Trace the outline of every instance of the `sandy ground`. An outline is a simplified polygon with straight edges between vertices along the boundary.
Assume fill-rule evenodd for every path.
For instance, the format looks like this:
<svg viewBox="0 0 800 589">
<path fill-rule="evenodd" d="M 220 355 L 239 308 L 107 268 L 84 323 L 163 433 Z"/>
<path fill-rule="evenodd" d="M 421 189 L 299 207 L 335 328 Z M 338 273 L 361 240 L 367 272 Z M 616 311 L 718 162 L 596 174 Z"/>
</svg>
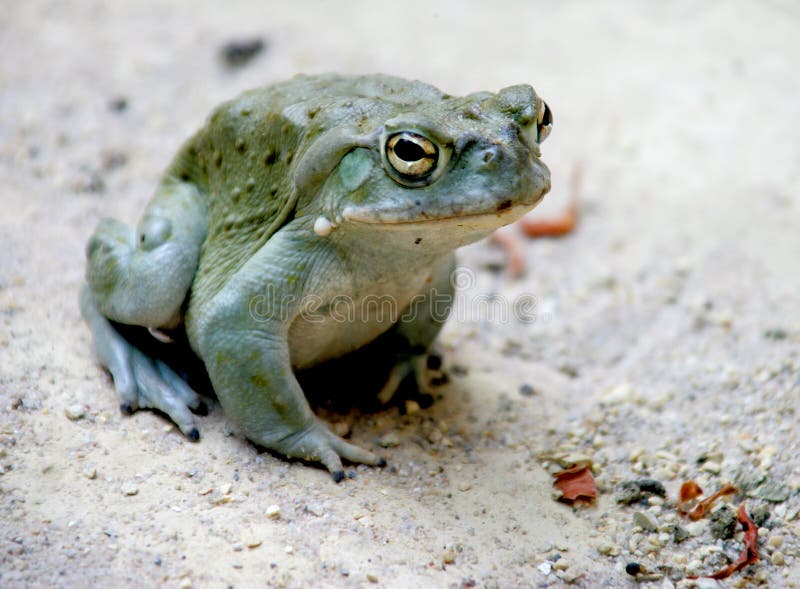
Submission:
<svg viewBox="0 0 800 589">
<path fill-rule="evenodd" d="M 4 2 L 0 41 L 0 581 L 2 587 L 412 587 L 621 587 L 635 583 L 624 567 L 634 561 L 657 573 L 653 587 L 692 587 L 685 575 L 710 573 L 738 554 L 742 535 L 715 540 L 706 520 L 691 525 L 675 517 L 674 500 L 681 481 L 694 479 L 710 492 L 731 480 L 743 490 L 730 501 L 759 515 L 761 559 L 720 586 L 800 587 L 800 435 L 797 410 L 800 393 L 800 80 L 800 11 L 794 2 L 552 3 L 341 3 L 191 2 L 28 2 Z M 86 240 L 100 216 L 136 220 L 173 152 L 215 104 L 243 90 L 305 72 L 388 72 L 431 82 L 454 94 L 530 81 L 552 106 L 557 122 L 543 154 L 554 172 L 554 189 L 541 214 L 555 214 L 565 205 L 570 169 L 583 163 L 582 224 L 566 239 L 524 243 L 528 273 L 516 282 L 496 268 L 503 254 L 489 243 L 473 245 L 460 255 L 467 283 L 454 318 L 440 338 L 451 377 L 431 408 L 404 416 L 399 411 L 324 413 L 358 443 L 388 455 L 390 469 L 357 468 L 357 478 L 335 486 L 325 472 L 258 452 L 232 431 L 218 406 L 201 422 L 203 441 L 192 445 L 162 418 L 147 412 L 121 417 L 110 380 L 96 364 L 76 304 Z M 560 455 L 592 457 L 600 493 L 596 507 L 573 509 L 553 500 L 550 475 Z M 268 40 L 268 49 L 237 71 L 223 66 L 217 54 L 226 41 L 256 35 Z M 661 480 L 669 495 L 625 507 L 615 502 L 618 483 L 645 477 Z M 522 292 L 535 296 L 535 321 L 522 322 L 506 312 Z M 476 297 L 489 292 L 500 307 L 474 308 Z M 77 404 L 85 416 L 73 422 L 64 412 Z M 689 540 L 674 542 L 675 524 L 689 531 Z"/>
</svg>

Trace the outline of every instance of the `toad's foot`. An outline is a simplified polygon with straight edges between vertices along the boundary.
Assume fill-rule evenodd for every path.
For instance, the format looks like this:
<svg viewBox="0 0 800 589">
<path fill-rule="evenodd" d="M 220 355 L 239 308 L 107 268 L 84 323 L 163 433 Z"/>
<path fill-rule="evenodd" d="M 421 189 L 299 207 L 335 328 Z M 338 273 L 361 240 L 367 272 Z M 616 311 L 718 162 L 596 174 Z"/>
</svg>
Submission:
<svg viewBox="0 0 800 589">
<path fill-rule="evenodd" d="M 101 364 L 110 371 L 120 398 L 122 412 L 130 415 L 138 409 L 148 408 L 160 411 L 167 415 L 191 441 L 198 441 L 200 436 L 192 411 L 203 415 L 207 410 L 205 404 L 183 379 L 162 361 L 147 355 L 123 337 L 109 320 L 100 313 L 88 288 L 84 285 L 80 297 L 81 311 L 92 333 L 96 355 Z"/>
<path fill-rule="evenodd" d="M 442 370 L 442 363 L 441 356 L 435 353 L 417 355 L 398 361 L 393 367 L 385 383 L 378 394 L 379 402 L 383 405 L 389 404 L 395 396 L 407 376 L 413 373 L 418 395 L 433 395 L 432 386 L 437 386 L 447 382 L 447 375 Z"/>
<path fill-rule="evenodd" d="M 310 426 L 298 432 L 292 434 L 276 443 L 271 444 L 271 448 L 289 457 L 298 458 L 312 462 L 320 462 L 328 469 L 335 483 L 341 482 L 345 477 L 342 459 L 352 462 L 381 467 L 386 466 L 385 459 L 359 447 L 348 443 L 332 432 L 321 420 L 314 418 Z"/>
</svg>

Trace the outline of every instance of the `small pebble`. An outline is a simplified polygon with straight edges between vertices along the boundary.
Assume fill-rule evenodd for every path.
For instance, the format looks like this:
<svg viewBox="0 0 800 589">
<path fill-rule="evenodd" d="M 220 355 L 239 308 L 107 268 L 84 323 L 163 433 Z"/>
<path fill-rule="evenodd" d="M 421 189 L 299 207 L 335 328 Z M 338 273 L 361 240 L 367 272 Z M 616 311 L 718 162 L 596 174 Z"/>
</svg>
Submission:
<svg viewBox="0 0 800 589">
<path fill-rule="evenodd" d="M 279 519 L 281 515 L 281 510 L 279 506 L 274 503 L 267 508 L 265 513 L 268 518 L 273 519 Z"/>
<path fill-rule="evenodd" d="M 636 481 L 627 481 L 620 484 L 617 489 L 615 496 L 617 502 L 624 505 L 629 505 L 640 500 L 642 496 L 642 493 L 640 488 Z"/>
<path fill-rule="evenodd" d="M 789 497 L 791 493 L 791 489 L 787 486 L 767 478 L 756 490 L 757 496 L 767 501 L 775 503 L 781 503 L 786 501 Z"/>
<path fill-rule="evenodd" d="M 453 564 L 456 559 L 456 552 L 453 550 L 446 550 L 443 554 L 442 560 L 444 564 Z"/>
<path fill-rule="evenodd" d="M 368 573 L 366 576 L 368 582 L 373 583 L 378 583 L 378 577 L 372 573 Z"/>
<path fill-rule="evenodd" d="M 706 520 L 701 520 L 689 523 L 684 527 L 692 537 L 698 537 L 702 535 L 705 531 L 708 524 Z"/>
<path fill-rule="evenodd" d="M 228 483 L 226 483 L 221 486 L 219 490 L 222 495 L 228 495 L 231 493 L 232 489 L 232 484 Z"/>
<path fill-rule="evenodd" d="M 549 561 L 545 561 L 537 566 L 537 568 L 544 576 L 549 575 L 552 569 L 552 565 L 553 563 Z"/>
<path fill-rule="evenodd" d="M 378 445 L 384 448 L 397 447 L 401 442 L 399 436 L 394 432 L 390 432 L 385 434 L 378 439 Z"/>
<path fill-rule="evenodd" d="M 601 542 L 597 548 L 599 553 L 608 556 L 617 556 L 620 554 L 620 550 L 618 546 L 612 543 L 608 542 Z"/>
<path fill-rule="evenodd" d="M 761 504 L 751 508 L 749 514 L 752 520 L 756 526 L 761 527 L 766 523 L 770 516 L 770 508 L 766 505 Z"/>
<path fill-rule="evenodd" d="M 180 588 L 181 589 L 191 589 L 192 587 L 192 583 L 191 579 L 187 578 L 183 578 L 179 586 Z"/>
<path fill-rule="evenodd" d="M 709 517 L 709 524 L 711 533 L 714 538 L 725 540 L 733 537 L 737 523 L 737 514 L 733 508 L 728 505 L 724 504 L 712 512 Z"/>
<path fill-rule="evenodd" d="M 223 46 L 220 53 L 225 64 L 229 67 L 233 68 L 243 66 L 251 60 L 265 48 L 265 41 L 259 38 L 234 40 L 227 43 Z"/>
<path fill-rule="evenodd" d="M 405 400 L 405 410 L 406 414 L 410 415 L 414 415 L 420 412 L 420 404 L 413 400 Z"/>
<path fill-rule="evenodd" d="M 721 471 L 721 467 L 720 463 L 712 461 L 707 461 L 709 462 L 704 462 L 701 466 L 701 470 L 714 474 L 719 474 Z"/>
<path fill-rule="evenodd" d="M 636 511 L 633 516 L 633 523 L 638 526 L 647 531 L 653 532 L 658 530 L 658 521 L 655 516 L 648 512 Z"/>
<path fill-rule="evenodd" d="M 690 537 L 690 532 L 685 528 L 679 525 L 675 525 L 671 528 L 672 538 L 675 543 L 680 543 L 686 540 Z"/>
<path fill-rule="evenodd" d="M 666 490 L 664 486 L 660 481 L 653 479 L 639 479 L 635 481 L 641 492 L 657 496 L 662 498 L 666 497 Z"/>
<path fill-rule="evenodd" d="M 137 495 L 139 491 L 138 487 L 131 483 L 124 483 L 121 488 L 122 493 L 127 496 L 133 496 Z"/>
<path fill-rule="evenodd" d="M 778 548 L 782 545 L 784 541 L 784 537 L 781 535 L 774 535 L 769 538 L 767 543 L 769 547 L 774 548 Z"/>
<path fill-rule="evenodd" d="M 785 566 L 786 562 L 783 552 L 779 551 L 775 551 L 771 557 L 771 561 L 773 565 L 780 566 Z"/>
<path fill-rule="evenodd" d="M 82 419 L 85 415 L 85 409 L 83 405 L 79 404 L 72 404 L 65 409 L 65 414 L 68 419 L 75 421 Z"/>
<path fill-rule="evenodd" d="M 571 564 L 571 562 L 566 558 L 563 557 L 558 559 L 554 564 L 553 562 L 552 568 L 557 571 L 563 571 L 568 569 Z"/>
<path fill-rule="evenodd" d="M 632 576 L 635 576 L 641 573 L 643 569 L 639 563 L 635 562 L 631 562 L 625 565 L 625 569 L 626 573 Z"/>
</svg>

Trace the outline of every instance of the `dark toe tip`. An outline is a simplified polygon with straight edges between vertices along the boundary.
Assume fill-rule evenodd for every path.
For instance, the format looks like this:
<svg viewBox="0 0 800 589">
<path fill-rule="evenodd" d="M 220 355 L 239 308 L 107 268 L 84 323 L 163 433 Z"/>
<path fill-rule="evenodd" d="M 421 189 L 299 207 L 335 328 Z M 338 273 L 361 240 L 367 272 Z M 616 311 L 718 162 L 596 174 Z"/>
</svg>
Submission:
<svg viewBox="0 0 800 589">
<path fill-rule="evenodd" d="M 342 470 L 331 472 L 333 480 L 336 483 L 340 483 L 345 477 L 345 472 Z"/>
<path fill-rule="evenodd" d="M 193 428 L 188 432 L 187 437 L 193 442 L 198 442 L 200 439 L 200 434 L 198 429 L 197 428 Z"/>
<path fill-rule="evenodd" d="M 439 370 L 442 365 L 442 358 L 437 354 L 430 354 L 427 358 L 427 368 L 431 370 Z"/>
<path fill-rule="evenodd" d="M 132 404 L 127 402 L 125 402 L 120 405 L 120 411 L 124 414 L 129 416 L 133 414 L 134 410 Z"/>
<path fill-rule="evenodd" d="M 193 412 L 198 415 L 203 416 L 207 416 L 209 412 L 209 410 L 208 406 L 205 402 L 201 401 L 200 401 L 197 407 L 193 409 Z"/>
<path fill-rule="evenodd" d="M 387 461 L 385 458 L 381 457 L 378 461 L 376 465 L 378 467 L 382 468 L 387 466 Z"/>
</svg>

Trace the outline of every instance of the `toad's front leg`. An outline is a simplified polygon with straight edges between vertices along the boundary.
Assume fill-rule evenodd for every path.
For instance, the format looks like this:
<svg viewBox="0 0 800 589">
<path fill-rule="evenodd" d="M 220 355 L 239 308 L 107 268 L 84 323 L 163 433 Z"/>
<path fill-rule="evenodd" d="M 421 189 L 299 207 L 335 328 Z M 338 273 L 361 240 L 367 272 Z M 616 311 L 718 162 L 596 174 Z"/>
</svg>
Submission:
<svg viewBox="0 0 800 589">
<path fill-rule="evenodd" d="M 205 363 L 214 388 L 227 416 L 235 422 L 247 438 L 257 444 L 287 456 L 322 463 L 331 473 L 335 482 L 344 479 L 343 460 L 377 466 L 385 465 L 385 459 L 363 449 L 348 443 L 330 431 L 326 424 L 314 415 L 292 370 L 287 337 L 289 327 L 278 319 L 255 318 L 250 311 L 250 298 L 229 285 L 205 308 L 196 339 L 198 350 Z"/>
</svg>

